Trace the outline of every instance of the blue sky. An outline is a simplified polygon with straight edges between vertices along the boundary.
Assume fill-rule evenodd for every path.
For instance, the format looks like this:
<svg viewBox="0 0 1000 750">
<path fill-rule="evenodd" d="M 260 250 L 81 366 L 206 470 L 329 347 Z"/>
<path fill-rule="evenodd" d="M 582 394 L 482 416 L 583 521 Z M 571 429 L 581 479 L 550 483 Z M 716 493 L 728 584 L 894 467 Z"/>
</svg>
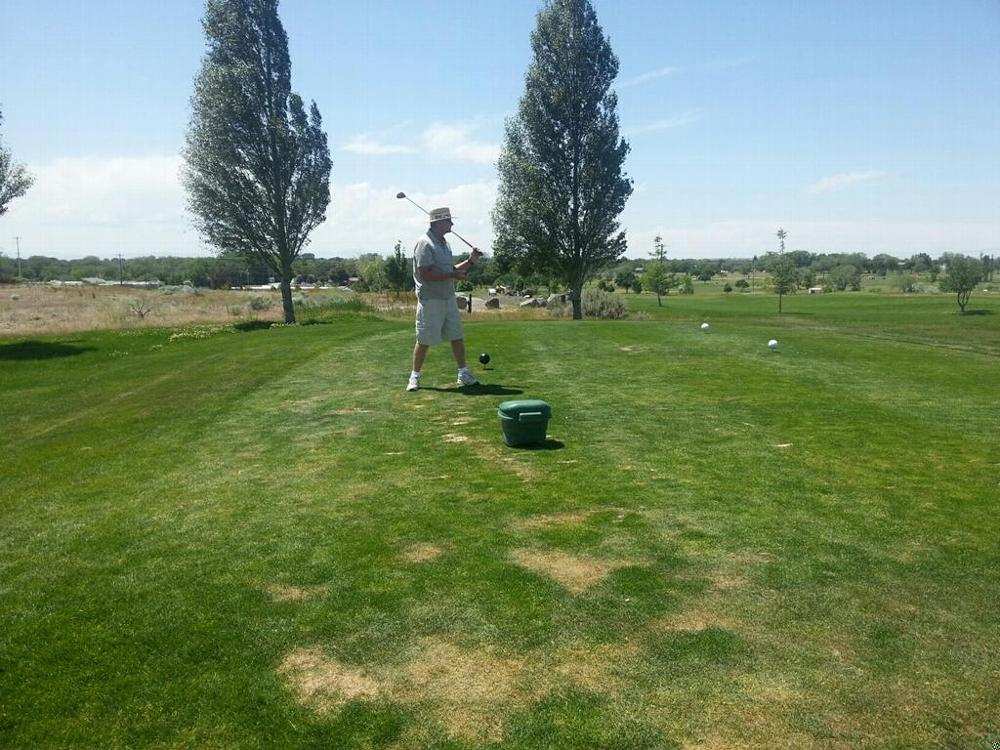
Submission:
<svg viewBox="0 0 1000 750">
<path fill-rule="evenodd" d="M 683 3 L 652 0 L 591 0 L 621 64 L 616 88 L 622 131 L 632 147 L 625 169 L 636 185 L 622 218 L 632 258 L 648 257 L 656 235 L 663 236 L 670 257 L 747 257 L 775 248 L 777 227 L 786 228 L 788 249 L 877 253 L 1000 252 L 1000 3 L 995 0 L 709 0 Z M 529 37 L 541 4 L 538 0 L 367 0 L 284 0 L 279 10 L 289 38 L 294 89 L 321 109 L 333 159 L 332 206 L 307 251 L 330 257 L 389 251 L 398 238 L 408 247 L 426 224 L 415 207 L 393 197 L 401 189 L 426 208 L 447 204 L 459 218 L 455 230 L 488 250 L 493 236 L 490 220 L 504 120 L 515 112 L 531 55 Z M 191 226 L 178 174 L 193 82 L 204 51 L 201 1 L 5 0 L 0 5 L 0 138 L 36 177 L 36 185 L 0 219 L 0 251 L 13 256 L 18 235 L 22 256 L 210 255 Z"/>
</svg>

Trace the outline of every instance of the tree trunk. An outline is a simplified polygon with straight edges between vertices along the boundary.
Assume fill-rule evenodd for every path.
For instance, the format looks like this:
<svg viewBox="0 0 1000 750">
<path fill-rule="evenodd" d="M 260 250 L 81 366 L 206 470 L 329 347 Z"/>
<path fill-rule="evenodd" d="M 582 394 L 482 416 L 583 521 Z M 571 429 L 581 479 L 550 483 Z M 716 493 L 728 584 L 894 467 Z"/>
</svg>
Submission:
<svg viewBox="0 0 1000 750">
<path fill-rule="evenodd" d="M 570 294 L 570 298 L 573 308 L 573 320 L 581 320 L 583 316 L 582 313 L 582 288 L 580 287 L 572 286 Z"/>
<path fill-rule="evenodd" d="M 284 322 L 287 324 L 292 324 L 296 322 L 291 288 L 291 274 L 290 269 L 285 269 L 282 274 L 280 285 L 284 316 Z"/>
</svg>

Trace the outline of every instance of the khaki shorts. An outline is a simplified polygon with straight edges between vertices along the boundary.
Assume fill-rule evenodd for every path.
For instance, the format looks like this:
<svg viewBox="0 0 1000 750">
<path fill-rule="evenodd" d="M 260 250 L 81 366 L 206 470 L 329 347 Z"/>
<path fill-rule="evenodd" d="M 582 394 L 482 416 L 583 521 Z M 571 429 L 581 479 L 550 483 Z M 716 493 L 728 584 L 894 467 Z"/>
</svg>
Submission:
<svg viewBox="0 0 1000 750">
<path fill-rule="evenodd" d="M 418 344 L 429 345 L 434 345 L 444 341 L 451 341 L 464 338 L 460 314 L 455 297 L 447 299 L 436 299 L 418 300 L 416 318 L 416 336 Z"/>
</svg>

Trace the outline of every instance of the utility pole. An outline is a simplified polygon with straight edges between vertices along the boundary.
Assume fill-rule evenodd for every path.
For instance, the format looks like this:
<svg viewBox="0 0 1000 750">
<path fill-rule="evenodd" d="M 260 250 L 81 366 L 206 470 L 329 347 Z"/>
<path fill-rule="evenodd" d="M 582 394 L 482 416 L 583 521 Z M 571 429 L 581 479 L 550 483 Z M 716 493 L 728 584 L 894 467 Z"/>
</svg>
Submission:
<svg viewBox="0 0 1000 750">
<path fill-rule="evenodd" d="M 21 261 L 19 241 L 20 241 L 20 237 L 16 235 L 15 239 L 17 248 L 17 255 L 18 275 L 19 279 L 22 275 L 21 270 Z"/>
<path fill-rule="evenodd" d="M 121 253 L 119 253 L 118 256 L 120 272 L 120 285 L 123 285 L 124 276 L 123 275 L 123 259 Z"/>
</svg>

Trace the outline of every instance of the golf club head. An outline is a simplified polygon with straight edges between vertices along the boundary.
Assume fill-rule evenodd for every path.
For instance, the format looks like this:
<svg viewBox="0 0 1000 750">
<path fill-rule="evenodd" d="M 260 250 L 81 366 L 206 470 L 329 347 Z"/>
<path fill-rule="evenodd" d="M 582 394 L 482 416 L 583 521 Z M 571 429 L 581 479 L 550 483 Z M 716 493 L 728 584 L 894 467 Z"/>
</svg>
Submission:
<svg viewBox="0 0 1000 750">
<path fill-rule="evenodd" d="M 403 192 L 399 192 L 395 195 L 397 199 L 405 199 L 406 197 L 405 193 Z"/>
</svg>

